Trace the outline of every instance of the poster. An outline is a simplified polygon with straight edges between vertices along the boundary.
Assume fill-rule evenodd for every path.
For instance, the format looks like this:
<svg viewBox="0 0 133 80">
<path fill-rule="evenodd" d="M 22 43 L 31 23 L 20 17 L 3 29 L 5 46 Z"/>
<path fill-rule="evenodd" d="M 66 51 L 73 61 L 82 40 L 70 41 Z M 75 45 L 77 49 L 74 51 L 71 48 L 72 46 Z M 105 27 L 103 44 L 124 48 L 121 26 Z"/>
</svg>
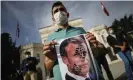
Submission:
<svg viewBox="0 0 133 80">
<path fill-rule="evenodd" d="M 89 42 L 85 39 L 85 35 L 82 34 L 82 35 L 75 36 L 68 38 L 57 41 L 56 49 L 59 65 L 61 73 L 62 79 L 63 80 L 99 80 L 98 77 L 98 73 L 97 71 L 95 62 L 90 48 Z"/>
</svg>

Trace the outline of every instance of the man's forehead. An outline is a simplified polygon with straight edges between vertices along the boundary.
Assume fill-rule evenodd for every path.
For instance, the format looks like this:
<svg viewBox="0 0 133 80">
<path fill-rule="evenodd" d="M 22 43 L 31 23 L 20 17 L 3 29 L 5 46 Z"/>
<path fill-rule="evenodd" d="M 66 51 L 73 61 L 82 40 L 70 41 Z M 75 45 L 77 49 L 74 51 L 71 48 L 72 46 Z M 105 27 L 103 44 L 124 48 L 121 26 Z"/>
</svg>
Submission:
<svg viewBox="0 0 133 80">
<path fill-rule="evenodd" d="M 58 5 L 60 6 L 56 6 L 53 8 L 53 12 L 54 11 L 59 8 L 66 8 L 62 5 Z"/>
<path fill-rule="evenodd" d="M 66 46 L 66 49 L 69 49 L 74 48 L 78 46 L 78 44 L 70 43 Z"/>
<path fill-rule="evenodd" d="M 74 51 L 75 48 L 79 46 L 77 45 L 79 44 L 69 43 L 65 48 L 67 52 Z"/>
</svg>

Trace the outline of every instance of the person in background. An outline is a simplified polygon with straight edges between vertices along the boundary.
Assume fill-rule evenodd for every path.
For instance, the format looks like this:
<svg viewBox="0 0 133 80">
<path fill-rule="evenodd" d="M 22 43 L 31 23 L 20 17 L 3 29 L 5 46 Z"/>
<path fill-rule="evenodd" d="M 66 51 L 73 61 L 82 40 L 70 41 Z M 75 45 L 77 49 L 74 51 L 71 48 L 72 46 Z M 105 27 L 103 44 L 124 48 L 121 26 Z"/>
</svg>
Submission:
<svg viewBox="0 0 133 80">
<path fill-rule="evenodd" d="M 96 42 L 91 45 L 92 47 L 92 51 L 95 58 L 101 70 L 102 73 L 102 71 L 101 64 L 105 70 L 109 80 L 114 80 L 113 76 L 109 68 L 109 66 L 107 60 L 105 56 L 108 52 L 108 51 L 103 44 L 98 41 Z"/>
<path fill-rule="evenodd" d="M 24 80 L 30 80 L 28 79 L 33 80 L 37 80 L 37 72 L 36 74 L 37 70 L 36 72 L 36 66 L 38 63 L 37 59 L 35 57 L 31 57 L 31 53 L 30 52 L 26 52 L 25 55 L 26 58 L 22 61 L 21 69 L 22 71 Z"/>
<path fill-rule="evenodd" d="M 120 31 L 117 31 L 115 36 L 114 34 L 114 32 L 113 28 L 110 27 L 107 29 L 109 34 L 107 37 L 107 41 L 110 46 L 114 49 L 115 53 L 117 53 L 123 61 L 125 66 L 125 69 L 127 77 L 128 80 L 133 80 L 133 59 L 132 58 L 130 49 L 124 36 L 124 33 Z"/>
</svg>

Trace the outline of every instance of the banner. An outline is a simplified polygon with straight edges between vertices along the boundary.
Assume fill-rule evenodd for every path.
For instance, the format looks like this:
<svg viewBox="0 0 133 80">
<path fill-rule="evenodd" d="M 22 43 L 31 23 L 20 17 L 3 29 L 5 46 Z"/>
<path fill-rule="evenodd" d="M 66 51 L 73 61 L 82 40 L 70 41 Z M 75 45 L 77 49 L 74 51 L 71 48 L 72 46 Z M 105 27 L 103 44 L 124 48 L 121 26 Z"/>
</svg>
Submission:
<svg viewBox="0 0 133 80">
<path fill-rule="evenodd" d="M 98 73 L 94 59 L 92 53 L 89 42 L 85 39 L 84 35 L 80 35 L 76 36 L 64 39 L 57 41 L 57 45 L 55 45 L 56 49 L 56 51 L 58 59 L 60 69 L 62 78 L 62 80 L 99 80 L 98 77 Z"/>
</svg>

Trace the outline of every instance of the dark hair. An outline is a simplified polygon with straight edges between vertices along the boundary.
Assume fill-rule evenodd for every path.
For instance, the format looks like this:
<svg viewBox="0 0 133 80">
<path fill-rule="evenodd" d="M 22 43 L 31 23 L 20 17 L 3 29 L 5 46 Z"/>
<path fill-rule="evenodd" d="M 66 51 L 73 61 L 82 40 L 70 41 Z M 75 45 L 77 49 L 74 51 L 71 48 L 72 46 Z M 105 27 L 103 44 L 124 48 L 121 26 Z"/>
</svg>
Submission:
<svg viewBox="0 0 133 80">
<path fill-rule="evenodd" d="M 32 54 L 28 51 L 24 53 L 26 54 L 24 55 L 30 55 Z"/>
<path fill-rule="evenodd" d="M 73 37 L 75 38 L 69 38 L 63 41 L 60 46 L 60 52 L 61 56 L 67 56 L 67 51 L 66 53 L 65 47 L 67 47 L 69 43 L 71 43 L 78 44 L 78 45 L 82 43 L 83 43 L 83 39 L 81 38 Z"/>
<path fill-rule="evenodd" d="M 110 28 L 113 29 L 112 27 L 108 27 L 107 30 L 107 32 Z"/>
<path fill-rule="evenodd" d="M 66 9 L 62 2 L 60 1 L 55 1 L 57 2 L 53 3 L 51 13 L 52 11 L 52 16 L 53 14 L 53 9 L 55 6 L 59 6 L 60 5 L 64 7 Z"/>
</svg>

